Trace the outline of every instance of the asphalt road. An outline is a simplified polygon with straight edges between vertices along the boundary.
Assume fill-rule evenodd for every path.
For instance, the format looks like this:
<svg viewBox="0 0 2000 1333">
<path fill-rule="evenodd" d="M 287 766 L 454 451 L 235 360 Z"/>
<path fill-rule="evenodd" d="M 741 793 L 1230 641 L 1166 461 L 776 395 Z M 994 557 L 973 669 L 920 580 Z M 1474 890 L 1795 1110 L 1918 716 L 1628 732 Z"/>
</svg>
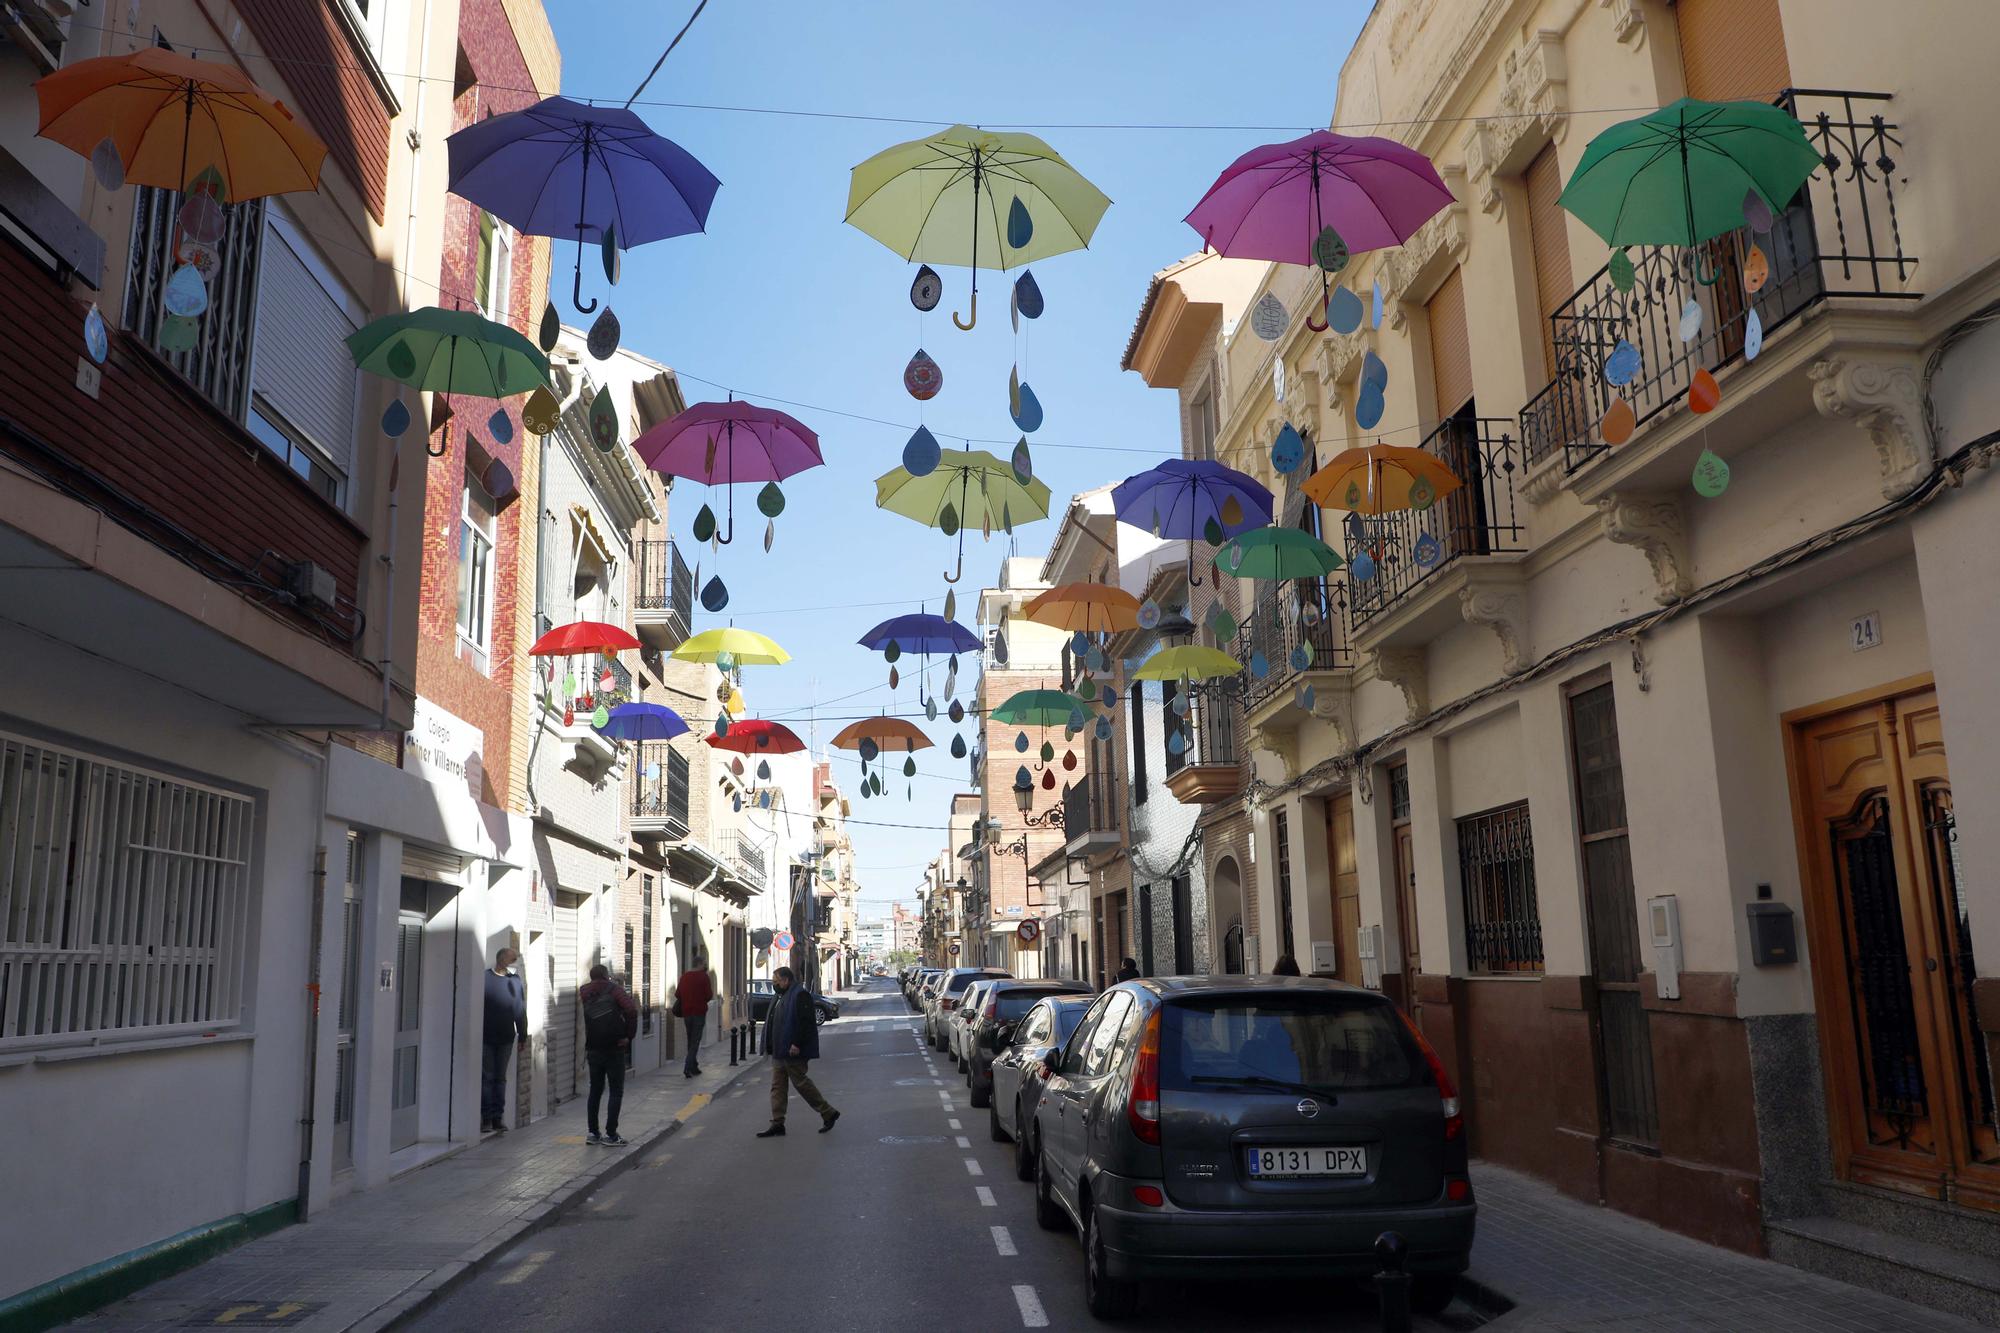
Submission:
<svg viewBox="0 0 2000 1333">
<path fill-rule="evenodd" d="M 760 1070 L 696 1114 L 690 1122 L 549 1227 L 531 1235 L 414 1321 L 415 1328 L 805 1328 L 819 1331 L 1085 1329 L 1097 1326 L 1083 1305 L 1081 1251 L 1073 1235 L 1037 1228 L 1030 1189 L 1012 1175 L 1010 1145 L 990 1141 L 986 1111 L 970 1109 L 961 1073 L 924 1044 L 893 980 L 876 982 L 821 1031 L 823 1056 L 810 1067 L 816 1083 L 844 1116 L 831 1134 L 817 1134 L 818 1118 L 793 1095 L 786 1138 L 755 1140 L 768 1121 L 768 1077 Z M 1350 1284 L 1262 1284 L 1256 1286 L 1159 1284 L 1149 1290 L 1141 1314 L 1124 1326 L 1144 1330 L 1371 1330 L 1379 1327 L 1371 1294 Z M 1478 1321 L 1455 1308 L 1440 1321 L 1418 1320 L 1419 1329 L 1466 1328 Z"/>
</svg>

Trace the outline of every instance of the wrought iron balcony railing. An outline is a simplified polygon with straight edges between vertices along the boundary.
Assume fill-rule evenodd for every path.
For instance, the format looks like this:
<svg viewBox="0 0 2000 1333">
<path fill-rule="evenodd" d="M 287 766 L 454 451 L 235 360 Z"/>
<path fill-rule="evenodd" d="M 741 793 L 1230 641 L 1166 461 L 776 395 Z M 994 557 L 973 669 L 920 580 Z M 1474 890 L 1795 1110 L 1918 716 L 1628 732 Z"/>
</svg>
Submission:
<svg viewBox="0 0 2000 1333">
<path fill-rule="evenodd" d="M 1194 744 L 1188 762 L 1195 766 L 1233 766 L 1242 764 L 1247 756 L 1243 742 L 1242 705 L 1232 694 L 1205 689 L 1198 694 L 1193 706 Z"/>
<path fill-rule="evenodd" d="M 1341 613 L 1344 603 L 1343 585 L 1336 580 L 1298 580 L 1299 605 L 1296 611 L 1282 604 L 1279 595 L 1262 597 L 1254 613 L 1242 622 L 1235 644 L 1235 656 L 1246 665 L 1244 707 L 1252 710 L 1271 698 L 1295 688 L 1303 672 L 1352 668 L 1355 659 L 1346 639 Z M 1302 644 L 1309 649 L 1305 668 L 1295 666 L 1296 651 Z"/>
<path fill-rule="evenodd" d="M 637 742 L 637 762 L 632 766 L 630 814 L 635 831 L 655 830 L 671 838 L 685 838 L 690 833 L 690 761 L 666 742 Z"/>
<path fill-rule="evenodd" d="M 1636 246 L 1626 250 L 1636 275 L 1628 291 L 1619 291 L 1606 264 L 1552 314 L 1553 381 L 1521 411 L 1520 426 L 1526 464 L 1533 465 L 1562 449 L 1570 471 L 1608 451 L 1597 427 L 1616 396 L 1623 396 L 1641 424 L 1682 397 L 1697 369 L 1720 370 L 1743 357 L 1748 313 L 1754 309 L 1766 337 L 1829 296 L 1914 300 L 1922 294 L 1906 288 L 1918 260 L 1904 253 L 1895 187 L 1902 145 L 1899 126 L 1885 118 L 1889 94 L 1793 88 L 1776 100 L 1802 122 L 1823 163 L 1765 236 L 1743 227 L 1696 248 Z M 1631 382 L 1616 388 L 1603 379 L 1604 361 L 1622 339 L 1639 351 L 1642 370 Z M 1754 296 L 1745 291 L 1744 272 L 1754 244 L 1768 263 L 1769 278 Z M 1687 343 L 1679 337 L 1682 312 L 1691 299 L 1703 309 L 1700 333 Z"/>
<path fill-rule="evenodd" d="M 677 543 L 670 539 L 635 541 L 633 554 L 636 585 L 633 594 L 634 619 L 643 628 L 664 618 L 672 642 L 668 647 L 676 646 L 691 633 L 694 593 L 693 576 Z"/>
<path fill-rule="evenodd" d="M 1463 483 L 1423 510 L 1405 510 L 1377 516 L 1349 515 L 1344 527 L 1349 622 L 1356 629 L 1392 608 L 1402 598 L 1462 557 L 1524 551 L 1525 535 L 1514 488 L 1523 471 L 1511 420 L 1460 416 L 1441 423 L 1419 446 L 1447 464 Z M 1356 564 L 1365 556 L 1361 569 L 1373 568 L 1367 578 L 1360 578 Z"/>
</svg>

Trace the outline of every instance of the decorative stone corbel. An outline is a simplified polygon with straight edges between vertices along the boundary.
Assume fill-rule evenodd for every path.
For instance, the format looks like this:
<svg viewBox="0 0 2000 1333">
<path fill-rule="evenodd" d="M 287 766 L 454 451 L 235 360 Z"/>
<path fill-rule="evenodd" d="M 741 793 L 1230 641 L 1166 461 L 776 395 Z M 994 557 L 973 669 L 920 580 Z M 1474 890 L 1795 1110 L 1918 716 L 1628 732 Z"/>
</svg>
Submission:
<svg viewBox="0 0 2000 1333">
<path fill-rule="evenodd" d="M 1611 10 L 1614 34 L 1618 43 L 1631 45 L 1636 49 L 1644 46 L 1646 32 L 1645 18 L 1640 0 L 1598 0 L 1599 7 Z"/>
<path fill-rule="evenodd" d="M 1411 648 L 1383 648 L 1373 651 L 1373 664 L 1377 677 L 1399 689 L 1405 701 L 1406 721 L 1417 721 L 1429 712 L 1427 684 L 1427 653 L 1423 647 Z"/>
<path fill-rule="evenodd" d="M 1249 732 L 1250 748 L 1270 754 L 1280 765 L 1285 783 L 1295 781 L 1300 771 L 1298 735 L 1295 730 L 1284 730 L 1267 727 L 1257 727 Z"/>
<path fill-rule="evenodd" d="M 1527 654 L 1527 620 L 1524 594 L 1516 587 L 1484 586 L 1474 584 L 1459 589 L 1462 618 L 1468 623 L 1486 626 L 1494 632 L 1500 643 L 1503 656 L 1503 670 L 1510 675 L 1519 673 L 1531 664 Z"/>
<path fill-rule="evenodd" d="M 1601 497 L 1596 503 L 1603 531 L 1608 541 L 1638 547 L 1647 557 L 1656 583 L 1655 600 L 1662 605 L 1670 605 L 1694 591 L 1679 498 L 1670 495 L 1614 493 Z"/>
<path fill-rule="evenodd" d="M 1467 131 L 1462 146 L 1470 194 L 1482 212 L 1499 219 L 1504 216 L 1504 196 L 1494 169 L 1496 154 L 1487 121 L 1475 121 Z"/>
<path fill-rule="evenodd" d="M 1815 406 L 1824 417 L 1848 419 L 1868 433 L 1878 453 L 1884 498 L 1891 500 L 1904 496 L 1917 486 L 1932 468 L 1933 456 L 1922 413 L 1922 394 L 1916 367 L 1910 363 L 1861 362 L 1831 359 L 1815 362 L 1809 370 Z"/>
</svg>

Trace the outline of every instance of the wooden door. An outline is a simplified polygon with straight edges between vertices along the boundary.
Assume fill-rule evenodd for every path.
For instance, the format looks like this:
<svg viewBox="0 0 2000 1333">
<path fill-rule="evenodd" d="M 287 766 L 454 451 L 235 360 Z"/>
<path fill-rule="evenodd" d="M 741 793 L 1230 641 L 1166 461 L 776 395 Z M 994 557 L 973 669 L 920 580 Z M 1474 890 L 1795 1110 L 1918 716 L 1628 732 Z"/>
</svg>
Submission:
<svg viewBox="0 0 2000 1333">
<path fill-rule="evenodd" d="M 1357 944 L 1360 921 L 1358 868 L 1356 859 L 1351 794 L 1343 792 L 1325 802 L 1327 843 L 1330 868 L 1330 885 L 1339 979 L 1357 985 L 1361 983 Z"/>
<path fill-rule="evenodd" d="M 1825 1063 L 1836 1173 L 1847 1178 L 1987 1208 L 2000 1208 L 2000 1150 L 1992 1071 L 1973 1011 L 1971 983 L 1975 974 L 1967 908 L 1958 878 L 1955 828 L 1939 707 L 1927 681 L 1883 698 L 1793 720 L 1792 763 L 1815 991 Z"/>
</svg>

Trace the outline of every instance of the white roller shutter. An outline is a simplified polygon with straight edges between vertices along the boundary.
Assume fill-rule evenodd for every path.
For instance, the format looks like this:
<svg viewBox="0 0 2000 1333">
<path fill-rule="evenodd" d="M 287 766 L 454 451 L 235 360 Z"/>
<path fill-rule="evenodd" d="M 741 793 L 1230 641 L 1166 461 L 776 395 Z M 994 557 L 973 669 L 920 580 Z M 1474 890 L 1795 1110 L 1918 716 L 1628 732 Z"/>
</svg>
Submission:
<svg viewBox="0 0 2000 1333">
<path fill-rule="evenodd" d="M 358 374 L 344 339 L 358 327 L 360 306 L 296 231 L 273 210 L 268 214 L 259 288 L 252 378 L 255 391 L 344 475 L 351 475 Z"/>
<path fill-rule="evenodd" d="M 577 1096 L 577 1065 L 578 914 L 574 896 L 557 889 L 553 907 L 550 949 L 551 973 L 550 1007 L 547 1018 L 547 1061 L 551 1104 Z"/>
</svg>

